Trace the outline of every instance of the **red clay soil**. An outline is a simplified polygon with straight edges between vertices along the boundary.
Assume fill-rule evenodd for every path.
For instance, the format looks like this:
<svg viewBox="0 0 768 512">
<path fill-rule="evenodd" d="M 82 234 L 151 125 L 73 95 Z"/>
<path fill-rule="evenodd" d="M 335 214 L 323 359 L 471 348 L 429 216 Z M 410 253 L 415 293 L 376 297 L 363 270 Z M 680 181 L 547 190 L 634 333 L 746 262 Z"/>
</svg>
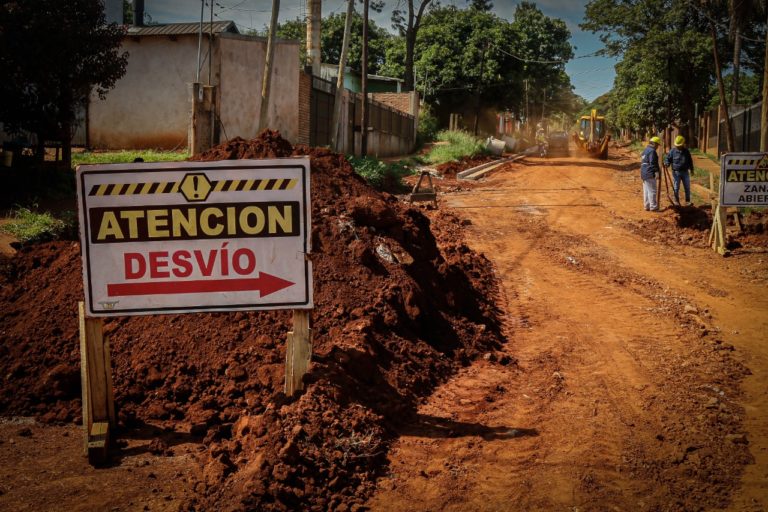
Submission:
<svg viewBox="0 0 768 512">
<path fill-rule="evenodd" d="M 486 155 L 481 156 L 469 157 L 463 157 L 457 161 L 450 161 L 436 166 L 436 171 L 447 177 L 452 177 L 460 172 L 497 159 L 498 158 Z"/>
<path fill-rule="evenodd" d="M 254 140 L 235 139 L 194 157 L 195 161 L 310 155 L 312 178 L 312 237 L 314 274 L 313 361 L 305 392 L 296 400 L 283 395 L 284 341 L 290 325 L 290 312 L 246 312 L 126 317 L 105 320 L 105 329 L 111 340 L 116 399 L 120 428 L 130 430 L 151 422 L 179 432 L 190 432 L 205 445 L 195 494 L 186 507 L 196 510 L 316 510 L 360 508 L 385 464 L 387 449 L 398 421 L 414 415 L 416 401 L 458 368 L 482 354 L 496 351 L 502 340 L 500 320 L 493 301 L 498 288 L 490 262 L 464 245 L 457 217 L 437 212 L 429 220 L 420 209 L 402 204 L 395 197 L 375 191 L 354 172 L 344 157 L 323 149 L 291 145 L 276 133 L 267 131 Z M 44 423 L 80 421 L 80 383 L 77 302 L 83 298 L 79 243 L 56 242 L 25 247 L 14 257 L 0 263 L 0 323 L 3 341 L 0 345 L 0 415 L 35 416 Z"/>
</svg>

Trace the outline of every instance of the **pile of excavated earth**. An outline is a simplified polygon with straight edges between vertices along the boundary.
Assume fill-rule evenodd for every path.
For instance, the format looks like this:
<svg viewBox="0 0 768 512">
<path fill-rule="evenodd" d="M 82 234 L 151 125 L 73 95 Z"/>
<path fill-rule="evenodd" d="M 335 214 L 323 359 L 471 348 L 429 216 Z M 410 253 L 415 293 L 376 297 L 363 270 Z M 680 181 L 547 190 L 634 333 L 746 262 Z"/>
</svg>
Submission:
<svg viewBox="0 0 768 512">
<path fill-rule="evenodd" d="M 312 241 L 314 274 L 313 357 L 304 392 L 293 398 L 283 394 L 285 341 L 291 320 L 290 311 L 208 313 L 111 318 L 105 321 L 105 333 L 110 337 L 119 433 L 149 425 L 189 434 L 204 445 L 190 510 L 318 510 L 359 508 L 372 489 L 398 425 L 415 414 L 416 403 L 456 369 L 475 358 L 498 349 L 503 339 L 500 317 L 493 303 L 498 291 L 491 263 L 462 242 L 460 220 L 452 215 L 403 204 L 393 196 L 375 191 L 353 170 L 344 157 L 324 149 L 292 145 L 275 132 L 266 131 L 253 140 L 234 139 L 193 158 L 204 161 L 309 155 L 311 162 Z M 75 240 L 22 247 L 15 257 L 0 262 L 0 320 L 3 342 L 0 346 L 0 415 L 32 416 L 49 424 L 81 421 L 80 365 L 77 308 L 83 297 L 80 246 Z M 509 365 L 508 358 L 492 358 Z"/>
</svg>

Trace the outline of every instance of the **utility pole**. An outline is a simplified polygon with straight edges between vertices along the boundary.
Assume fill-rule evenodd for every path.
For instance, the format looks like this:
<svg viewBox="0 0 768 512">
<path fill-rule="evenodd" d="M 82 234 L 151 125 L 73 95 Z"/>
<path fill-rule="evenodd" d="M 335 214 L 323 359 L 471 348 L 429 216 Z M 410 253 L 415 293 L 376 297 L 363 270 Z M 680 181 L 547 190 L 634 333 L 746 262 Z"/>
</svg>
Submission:
<svg viewBox="0 0 768 512">
<path fill-rule="evenodd" d="M 331 147 L 336 151 L 341 151 L 341 145 L 338 140 L 340 129 L 340 122 L 341 118 L 344 84 L 344 67 L 345 69 L 348 54 L 349 42 L 351 35 L 352 16 L 354 12 L 354 0 L 347 0 L 347 8 L 344 33 L 338 68 L 336 90 L 331 128 Z"/>
<path fill-rule="evenodd" d="M 524 79 L 525 89 L 525 121 L 526 125 L 529 125 L 529 111 L 528 90 L 528 79 Z"/>
<path fill-rule="evenodd" d="M 215 118 L 216 114 L 215 109 L 215 97 L 214 90 L 212 87 L 212 72 L 213 50 L 214 35 L 213 34 L 213 24 L 214 4 L 213 0 L 210 0 L 210 15 L 209 38 L 209 53 L 208 58 L 209 62 L 208 81 L 209 90 L 211 91 L 210 103 L 211 103 L 209 120 L 210 119 L 210 147 L 214 147 L 215 135 Z"/>
<path fill-rule="evenodd" d="M 479 122 L 480 108 L 480 99 L 482 88 L 482 82 L 484 67 L 485 57 L 488 44 L 487 41 L 482 49 L 481 54 L 480 70 L 477 83 L 475 116 L 474 123 L 473 132 L 476 137 L 478 133 Z"/>
<path fill-rule="evenodd" d="M 272 69 L 273 65 L 275 40 L 279 12 L 280 0 L 272 0 L 272 9 L 269 33 L 268 36 L 266 58 L 262 86 L 259 125 L 259 130 L 265 130 L 268 126 L 268 118 L 270 101 L 271 83 Z"/>
<path fill-rule="evenodd" d="M 312 72 L 314 76 L 319 76 L 321 72 L 321 23 L 322 11 L 321 7 L 322 3 L 321 0 L 307 0 L 307 9 L 308 13 L 307 26 L 307 38 L 306 42 L 308 63 L 312 66 Z"/>
<path fill-rule="evenodd" d="M 207 85 L 211 86 L 212 74 L 213 46 L 213 7 L 214 3 L 213 0 L 210 0 L 210 14 L 209 37 L 209 53 L 208 57 L 209 63 L 208 76 L 208 80 Z"/>
<path fill-rule="evenodd" d="M 369 7 L 369 0 L 364 0 L 362 43 L 362 66 L 361 89 L 362 97 L 361 120 L 361 156 L 367 156 L 368 119 L 369 115 L 369 111 L 367 103 L 367 91 L 368 85 L 367 81 L 368 71 L 368 29 Z"/>
<path fill-rule="evenodd" d="M 199 28 L 198 37 L 197 63 L 196 79 L 195 82 L 198 83 L 200 82 L 201 58 L 202 39 L 203 27 L 204 14 L 205 0 L 201 0 L 201 12 Z"/>
</svg>

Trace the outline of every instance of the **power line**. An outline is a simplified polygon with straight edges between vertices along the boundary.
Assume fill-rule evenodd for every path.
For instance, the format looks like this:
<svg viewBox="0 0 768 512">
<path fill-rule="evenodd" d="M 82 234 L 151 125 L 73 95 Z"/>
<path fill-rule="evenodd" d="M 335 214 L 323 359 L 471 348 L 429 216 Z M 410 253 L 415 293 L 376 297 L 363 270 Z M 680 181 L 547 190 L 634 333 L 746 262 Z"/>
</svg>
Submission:
<svg viewBox="0 0 768 512">
<path fill-rule="evenodd" d="M 545 60 L 527 59 L 511 53 L 507 51 L 496 45 L 493 45 L 497 50 L 506 55 L 525 63 L 550 64 L 563 64 L 567 63 L 571 60 L 593 57 L 600 55 L 601 51 L 597 51 L 589 54 L 573 57 L 572 59 L 564 60 L 565 59 L 551 60 Z"/>
</svg>

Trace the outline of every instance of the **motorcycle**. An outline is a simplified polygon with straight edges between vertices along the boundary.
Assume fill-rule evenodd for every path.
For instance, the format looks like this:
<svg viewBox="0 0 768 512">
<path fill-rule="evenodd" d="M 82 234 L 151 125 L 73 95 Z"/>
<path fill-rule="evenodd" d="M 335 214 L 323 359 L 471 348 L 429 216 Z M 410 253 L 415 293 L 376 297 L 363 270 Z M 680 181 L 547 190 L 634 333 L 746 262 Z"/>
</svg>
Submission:
<svg viewBox="0 0 768 512">
<path fill-rule="evenodd" d="M 538 144 L 538 148 L 539 156 L 542 158 L 546 158 L 548 153 L 548 143 L 545 141 L 539 141 Z"/>
</svg>

